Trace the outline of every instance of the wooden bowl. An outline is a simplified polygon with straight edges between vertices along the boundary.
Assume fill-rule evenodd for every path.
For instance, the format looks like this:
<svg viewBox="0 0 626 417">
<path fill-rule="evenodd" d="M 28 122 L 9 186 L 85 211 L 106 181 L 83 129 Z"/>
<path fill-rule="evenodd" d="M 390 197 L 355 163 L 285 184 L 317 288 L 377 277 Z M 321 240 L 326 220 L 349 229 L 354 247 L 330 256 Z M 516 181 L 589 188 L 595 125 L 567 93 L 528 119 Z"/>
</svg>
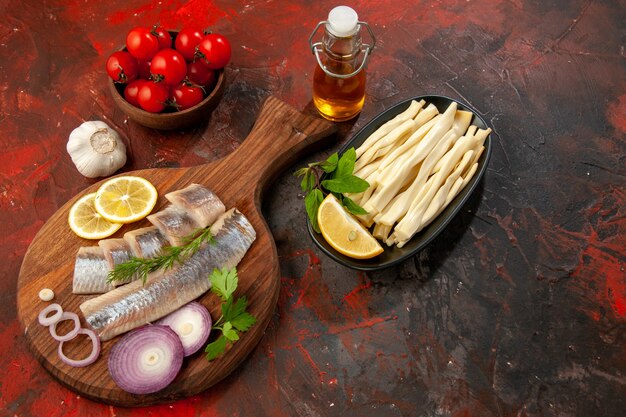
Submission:
<svg viewBox="0 0 626 417">
<path fill-rule="evenodd" d="M 161 130 L 176 130 L 188 128 L 198 124 L 205 120 L 218 104 L 222 96 L 225 84 L 225 78 L 224 69 L 217 70 L 216 84 L 206 98 L 195 106 L 181 111 L 167 111 L 163 113 L 151 113 L 134 106 L 125 100 L 123 94 L 126 84 L 115 84 L 112 79 L 108 79 L 110 93 L 119 109 L 131 119 L 144 126 Z M 169 31 L 172 38 L 173 43 L 178 31 Z M 126 51 L 125 47 L 119 50 Z"/>
</svg>

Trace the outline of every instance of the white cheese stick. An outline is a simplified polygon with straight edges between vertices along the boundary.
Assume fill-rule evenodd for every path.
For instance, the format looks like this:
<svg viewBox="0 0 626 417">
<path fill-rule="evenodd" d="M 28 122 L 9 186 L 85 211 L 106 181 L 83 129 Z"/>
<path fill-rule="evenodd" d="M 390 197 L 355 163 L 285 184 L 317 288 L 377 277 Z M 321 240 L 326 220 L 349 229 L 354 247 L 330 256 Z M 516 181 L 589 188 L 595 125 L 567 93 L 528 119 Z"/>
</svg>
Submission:
<svg viewBox="0 0 626 417">
<path fill-rule="evenodd" d="M 414 99 L 405 111 L 401 113 L 394 118 L 382 125 L 358 148 L 356 150 L 357 159 L 368 149 L 385 135 L 406 120 L 414 118 L 425 103 L 424 99 L 417 103 Z"/>
<path fill-rule="evenodd" d="M 379 140 L 363 153 L 360 158 L 357 158 L 354 170 L 358 171 L 359 170 L 372 161 L 385 154 L 388 150 L 392 148 L 395 143 L 406 139 L 407 135 L 415 129 L 415 123 L 413 119 L 410 119 L 403 122 L 386 135 Z"/>
<path fill-rule="evenodd" d="M 389 177 L 385 178 L 384 181 L 379 180 L 377 189 L 369 202 L 373 208 L 380 212 L 398 192 L 402 185 L 402 179 L 409 173 L 412 168 L 423 160 L 437 143 L 450 129 L 453 123 L 456 110 L 456 103 L 452 103 L 440 119 L 432 128 L 424 138 L 416 147 L 409 158 Z"/>
</svg>

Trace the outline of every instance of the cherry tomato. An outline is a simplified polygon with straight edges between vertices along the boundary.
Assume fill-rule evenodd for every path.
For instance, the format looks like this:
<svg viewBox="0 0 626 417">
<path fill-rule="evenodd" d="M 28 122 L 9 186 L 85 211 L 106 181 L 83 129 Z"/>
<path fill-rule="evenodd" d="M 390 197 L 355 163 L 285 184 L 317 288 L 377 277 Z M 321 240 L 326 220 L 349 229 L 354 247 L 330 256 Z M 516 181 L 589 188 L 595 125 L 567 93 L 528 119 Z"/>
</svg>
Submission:
<svg viewBox="0 0 626 417">
<path fill-rule="evenodd" d="M 187 65 L 187 77 L 189 81 L 197 85 L 210 88 L 214 85 L 216 78 L 216 74 L 214 70 L 209 69 L 206 65 L 199 61 L 195 61 Z"/>
<path fill-rule="evenodd" d="M 118 51 L 111 54 L 106 63 L 106 70 L 111 79 L 115 82 L 120 83 L 126 83 L 135 79 L 138 75 L 138 64 L 135 58 L 131 56 L 128 52 Z"/>
<path fill-rule="evenodd" d="M 203 90 L 199 87 L 192 86 L 182 83 L 181 84 L 171 89 L 171 93 L 174 105 L 179 111 L 187 109 L 196 105 L 203 100 Z"/>
<path fill-rule="evenodd" d="M 126 39 L 126 46 L 129 53 L 140 61 L 150 60 L 159 50 L 159 42 L 156 36 L 151 33 L 149 29 L 142 27 L 136 27 L 129 32 Z"/>
<path fill-rule="evenodd" d="M 161 83 L 145 82 L 139 89 L 137 96 L 137 99 L 141 108 L 149 112 L 158 113 L 164 110 L 167 104 L 169 93 L 165 85 Z"/>
<path fill-rule="evenodd" d="M 191 61 L 194 59 L 195 49 L 196 47 L 204 37 L 204 34 L 202 30 L 195 28 L 183 28 L 176 37 L 175 42 L 175 49 L 182 54 L 186 61 Z"/>
<path fill-rule="evenodd" d="M 164 49 L 172 47 L 172 39 L 170 33 L 162 27 L 155 25 L 152 29 L 151 33 L 156 36 L 159 43 L 159 49 Z"/>
<path fill-rule="evenodd" d="M 138 77 L 142 79 L 146 80 L 150 79 L 151 75 L 150 70 L 151 61 L 139 61 L 138 64 L 139 72 Z"/>
<path fill-rule="evenodd" d="M 196 57 L 211 69 L 220 69 L 227 65 L 231 57 L 231 47 L 229 41 L 223 35 L 214 33 L 206 36 L 203 39 L 197 46 Z"/>
<path fill-rule="evenodd" d="M 125 99 L 131 104 L 137 107 L 141 107 L 138 100 L 138 93 L 141 87 L 145 83 L 150 82 L 143 79 L 138 79 L 131 82 L 125 87 L 124 94 Z"/>
<path fill-rule="evenodd" d="M 176 85 L 184 79 L 187 73 L 187 66 L 183 56 L 178 52 L 172 49 L 165 49 L 158 52 L 151 61 L 150 69 L 156 81 L 161 81 L 170 85 Z"/>
</svg>

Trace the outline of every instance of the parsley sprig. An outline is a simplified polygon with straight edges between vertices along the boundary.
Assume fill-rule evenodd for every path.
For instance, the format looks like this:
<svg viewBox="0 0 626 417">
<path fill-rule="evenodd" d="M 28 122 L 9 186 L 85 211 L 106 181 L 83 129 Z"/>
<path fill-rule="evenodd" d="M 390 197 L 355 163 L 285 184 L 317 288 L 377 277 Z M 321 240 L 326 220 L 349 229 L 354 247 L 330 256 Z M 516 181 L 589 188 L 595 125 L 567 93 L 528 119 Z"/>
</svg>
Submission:
<svg viewBox="0 0 626 417">
<path fill-rule="evenodd" d="M 181 246 L 170 246 L 164 248 L 164 253 L 153 258 L 146 258 L 132 257 L 127 261 L 117 265 L 108 273 L 108 282 L 119 281 L 124 281 L 132 278 L 136 276 L 146 282 L 148 274 L 159 269 L 168 269 L 173 267 L 175 263 L 182 263 L 191 256 L 206 242 L 213 242 L 213 237 L 210 228 L 196 230 L 184 239 L 186 243 Z"/>
<path fill-rule="evenodd" d="M 347 193 L 359 193 L 367 190 L 369 183 L 353 174 L 356 158 L 356 152 L 354 148 L 349 148 L 339 157 L 337 153 L 333 153 L 327 160 L 308 164 L 308 166 L 300 169 L 293 174 L 297 177 L 302 177 L 301 186 L 302 191 L 307 193 L 304 200 L 306 210 L 312 226 L 316 232 L 320 232 L 317 220 L 317 211 L 324 198 L 330 191 L 350 213 L 357 215 L 364 215 L 368 212 L 351 199 L 342 194 Z M 321 180 L 321 174 L 320 170 L 327 174 L 328 179 Z"/>
<path fill-rule="evenodd" d="M 238 285 L 238 277 L 236 268 L 228 269 L 225 268 L 221 270 L 216 269 L 210 274 L 209 279 L 212 285 L 211 290 L 214 294 L 218 295 L 223 301 L 221 308 L 222 314 L 218 320 L 213 324 L 212 329 L 220 330 L 222 334 L 214 341 L 208 344 L 205 349 L 206 358 L 210 361 L 220 356 L 225 350 L 228 343 L 233 343 L 239 339 L 239 332 L 246 332 L 256 322 L 256 318 L 246 311 L 247 307 L 247 300 L 245 296 L 234 299 L 233 295 Z"/>
</svg>

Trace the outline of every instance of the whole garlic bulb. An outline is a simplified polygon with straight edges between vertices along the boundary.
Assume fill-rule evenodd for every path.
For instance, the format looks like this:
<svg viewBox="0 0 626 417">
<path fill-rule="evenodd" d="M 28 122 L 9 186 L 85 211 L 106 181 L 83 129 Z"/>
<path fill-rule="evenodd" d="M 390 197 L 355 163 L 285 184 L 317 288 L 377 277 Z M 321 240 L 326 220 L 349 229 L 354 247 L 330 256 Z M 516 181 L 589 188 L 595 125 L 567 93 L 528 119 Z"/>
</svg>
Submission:
<svg viewBox="0 0 626 417">
<path fill-rule="evenodd" d="M 102 121 L 88 121 L 83 123 L 71 132 L 69 138 L 67 145 L 67 151 L 71 157 L 73 162 L 80 173 L 86 177 L 91 178 L 109 176 L 122 167 L 126 162 L 126 148 L 119 135 L 112 128 Z"/>
</svg>

